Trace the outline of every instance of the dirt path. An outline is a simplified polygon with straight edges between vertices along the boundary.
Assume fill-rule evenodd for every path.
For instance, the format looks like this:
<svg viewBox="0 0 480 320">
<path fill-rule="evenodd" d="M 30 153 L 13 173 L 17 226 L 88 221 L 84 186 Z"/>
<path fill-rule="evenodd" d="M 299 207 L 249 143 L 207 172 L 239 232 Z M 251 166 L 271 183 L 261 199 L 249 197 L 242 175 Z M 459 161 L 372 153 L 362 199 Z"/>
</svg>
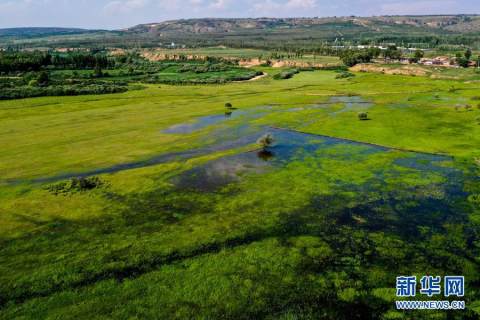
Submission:
<svg viewBox="0 0 480 320">
<path fill-rule="evenodd" d="M 268 76 L 268 73 L 264 73 L 261 75 L 259 75 L 255 77 L 248 80 L 245 81 L 255 81 Z"/>
<path fill-rule="evenodd" d="M 267 76 L 268 76 L 268 73 L 264 73 L 261 75 L 259 75 L 247 80 L 244 80 L 234 81 L 232 82 L 238 83 L 249 82 L 258 80 Z"/>
</svg>

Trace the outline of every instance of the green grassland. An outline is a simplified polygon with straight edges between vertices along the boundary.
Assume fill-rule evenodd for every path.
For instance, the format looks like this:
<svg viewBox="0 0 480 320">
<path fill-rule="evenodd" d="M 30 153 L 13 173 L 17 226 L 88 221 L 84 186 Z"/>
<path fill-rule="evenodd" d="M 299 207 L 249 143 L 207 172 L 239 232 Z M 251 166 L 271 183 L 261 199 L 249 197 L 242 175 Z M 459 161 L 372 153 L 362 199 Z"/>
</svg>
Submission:
<svg viewBox="0 0 480 320">
<path fill-rule="evenodd" d="M 477 319 L 480 313 L 480 216 L 478 170 L 475 159 L 480 156 L 480 111 L 479 84 L 474 81 L 358 73 L 354 77 L 338 79 L 335 71 L 304 71 L 284 81 L 272 78 L 280 69 L 257 68 L 270 76 L 255 81 L 205 85 L 144 84 L 145 89 L 115 94 L 66 97 L 46 97 L 0 102 L 0 319 L 45 319 L 135 319 L 321 319 Z M 103 182 L 92 190 L 70 189 L 60 194 L 50 191 L 63 180 L 95 170 L 144 161 L 160 155 L 201 149 L 220 140 L 228 142 L 263 127 L 279 127 L 314 134 L 300 140 L 312 148 L 284 154 L 281 148 L 289 138 L 283 130 L 278 132 L 277 160 L 268 161 L 252 172 L 247 164 L 236 180 L 211 190 L 180 186 L 175 181 L 195 178 L 195 170 L 210 165 L 227 166 L 258 147 L 250 142 L 182 158 L 95 175 Z M 400 313 L 394 309 L 396 275 L 461 274 L 467 278 L 466 311 Z M 192 124 L 201 117 L 224 114 L 227 101 L 237 108 L 228 122 L 217 122 L 187 133 L 165 133 L 166 129 L 179 124 Z M 370 145 L 329 141 L 325 135 L 393 148 L 385 149 Z M 358 111 L 368 110 L 369 121 L 358 121 Z M 362 103 L 348 105 L 348 97 L 360 97 Z M 419 155 L 405 150 L 445 155 Z"/>
</svg>

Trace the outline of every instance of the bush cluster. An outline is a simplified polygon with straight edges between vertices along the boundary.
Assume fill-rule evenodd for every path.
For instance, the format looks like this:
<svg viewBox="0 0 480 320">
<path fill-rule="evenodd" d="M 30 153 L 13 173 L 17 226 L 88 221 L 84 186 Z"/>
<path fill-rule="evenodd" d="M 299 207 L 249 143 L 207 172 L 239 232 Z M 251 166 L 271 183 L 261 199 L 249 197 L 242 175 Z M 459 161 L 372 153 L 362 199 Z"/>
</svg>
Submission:
<svg viewBox="0 0 480 320">
<path fill-rule="evenodd" d="M 48 86 L 44 87 L 40 86 L 36 86 L 34 82 L 31 86 L 24 86 L 12 88 L 0 88 L 0 100 L 18 99 L 45 96 L 67 96 L 86 95 L 119 93 L 126 92 L 129 88 L 126 86 L 111 84 L 91 84 L 87 85 L 81 84 L 66 85 Z M 35 82 L 35 80 L 31 81 Z"/>
<path fill-rule="evenodd" d="M 291 78 L 296 74 L 298 74 L 300 71 L 297 69 L 292 69 L 284 71 L 283 71 L 274 75 L 273 78 L 273 79 L 278 80 L 290 79 Z"/>
<path fill-rule="evenodd" d="M 343 71 L 338 74 L 337 74 L 335 78 L 337 79 L 341 79 L 354 77 L 356 76 L 352 73 L 347 71 Z"/>
<path fill-rule="evenodd" d="M 47 186 L 47 190 L 52 193 L 56 195 L 67 194 L 87 191 L 96 189 L 106 184 L 98 177 L 94 176 L 92 177 L 85 177 L 73 178 L 67 181 L 63 181 L 58 183 Z"/>
</svg>

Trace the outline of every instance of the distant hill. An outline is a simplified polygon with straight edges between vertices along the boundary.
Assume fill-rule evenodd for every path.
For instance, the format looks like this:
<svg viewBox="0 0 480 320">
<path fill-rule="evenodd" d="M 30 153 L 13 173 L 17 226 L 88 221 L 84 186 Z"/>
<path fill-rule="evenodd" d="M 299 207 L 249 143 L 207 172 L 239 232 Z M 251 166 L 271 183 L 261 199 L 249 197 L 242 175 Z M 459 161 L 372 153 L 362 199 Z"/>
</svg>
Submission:
<svg viewBox="0 0 480 320">
<path fill-rule="evenodd" d="M 406 24 L 421 27 L 425 27 L 450 31 L 463 33 L 476 32 L 480 32 L 480 15 L 435 15 L 433 16 L 388 16 L 375 18 L 379 20 L 397 24 Z"/>
<path fill-rule="evenodd" d="M 434 47 L 440 45 L 469 46 L 480 49 L 480 15 L 437 15 L 435 16 L 396 16 L 301 18 L 207 18 L 174 20 L 155 23 L 141 24 L 127 29 L 110 31 L 63 28 L 24 28 L 0 29 L 0 46 L 19 45 L 17 39 L 22 39 L 21 46 L 25 48 L 30 47 L 94 47 L 103 46 L 127 48 L 167 46 L 171 43 L 190 46 L 211 46 L 222 45 L 234 47 L 265 48 L 303 48 L 319 46 L 323 42 L 331 43 L 343 42 L 360 44 L 375 42 L 408 44 L 414 46 Z"/>
<path fill-rule="evenodd" d="M 438 16 L 391 16 L 357 17 L 293 18 L 212 18 L 176 20 L 138 25 L 121 31 L 125 37 L 147 40 L 165 45 L 171 42 L 182 44 L 203 46 L 216 45 L 223 45 L 237 47 L 272 48 L 303 48 L 316 46 L 323 42 L 333 43 L 346 41 L 352 43 L 369 43 L 373 42 L 408 44 L 415 46 L 466 45 L 476 48 L 480 48 L 480 16 L 474 15 L 440 15 Z"/>
<path fill-rule="evenodd" d="M 254 18 L 228 19 L 214 18 L 194 19 L 174 20 L 157 23 L 143 24 L 130 28 L 124 31 L 139 33 L 148 33 L 153 35 L 166 34 L 209 34 L 249 32 L 256 30 L 273 31 L 279 31 L 287 29 L 330 29 L 336 26 L 340 29 L 346 29 L 350 27 L 356 30 L 381 33 L 389 30 L 396 32 L 414 29 L 418 32 L 450 32 L 454 33 L 475 32 L 480 32 L 480 16 L 474 15 L 446 15 L 442 16 L 404 16 L 350 17 L 306 18 Z"/>
<path fill-rule="evenodd" d="M 26 38 L 41 37 L 57 35 L 64 35 L 75 34 L 90 33 L 95 31 L 85 29 L 75 28 L 48 27 L 24 27 L 22 28 L 8 28 L 0 29 L 0 37 L 7 37 Z"/>
</svg>

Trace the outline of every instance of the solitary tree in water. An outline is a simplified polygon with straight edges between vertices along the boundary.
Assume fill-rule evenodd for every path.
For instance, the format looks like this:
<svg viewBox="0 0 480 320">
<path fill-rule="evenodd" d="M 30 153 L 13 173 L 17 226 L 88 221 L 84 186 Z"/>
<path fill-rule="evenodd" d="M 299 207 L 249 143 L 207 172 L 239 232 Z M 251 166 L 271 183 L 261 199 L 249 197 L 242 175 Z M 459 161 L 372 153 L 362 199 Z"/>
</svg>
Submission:
<svg viewBox="0 0 480 320">
<path fill-rule="evenodd" d="M 258 139 L 257 142 L 262 148 L 262 150 L 258 151 L 257 156 L 261 159 L 265 161 L 267 161 L 273 157 L 274 153 L 267 149 L 274 143 L 274 136 L 268 133 Z"/>
<path fill-rule="evenodd" d="M 268 133 L 264 135 L 257 140 L 257 144 L 259 144 L 265 152 L 267 149 L 267 148 L 271 146 L 274 142 L 275 141 L 273 135 L 272 135 Z"/>
</svg>

